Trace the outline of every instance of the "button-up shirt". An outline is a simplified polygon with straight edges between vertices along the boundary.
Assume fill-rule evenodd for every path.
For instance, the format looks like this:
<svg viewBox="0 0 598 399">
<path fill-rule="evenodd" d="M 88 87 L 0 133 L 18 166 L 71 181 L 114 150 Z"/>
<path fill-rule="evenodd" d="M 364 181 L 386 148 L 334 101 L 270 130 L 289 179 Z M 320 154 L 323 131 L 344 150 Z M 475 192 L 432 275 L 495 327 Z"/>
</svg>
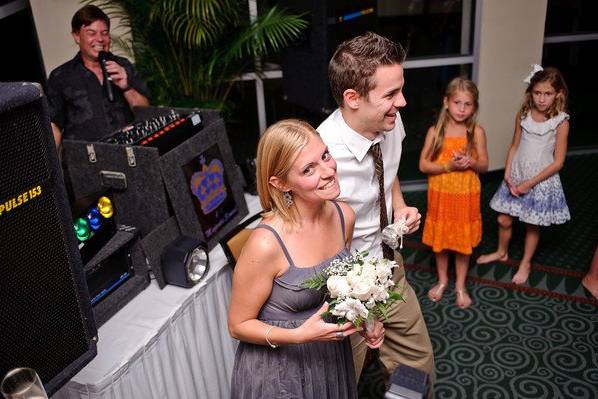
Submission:
<svg viewBox="0 0 598 399">
<path fill-rule="evenodd" d="M 95 74 L 84 66 L 80 52 L 73 59 L 63 64 L 52 71 L 48 80 L 48 98 L 51 121 L 62 130 L 64 138 L 75 139 L 87 141 L 95 141 L 123 127 L 133 121 L 133 113 L 121 90 L 113 85 L 115 102 L 109 102 L 105 89 L 99 81 Z M 113 60 L 126 69 L 128 85 L 144 96 L 149 97 L 146 85 L 139 77 L 133 66 L 127 59 L 113 55 Z"/>
<path fill-rule="evenodd" d="M 317 129 L 337 164 L 337 178 L 339 182 L 341 191 L 339 199 L 349 204 L 356 213 L 356 219 L 351 250 L 367 250 L 371 257 L 382 257 L 380 221 L 380 208 L 378 203 L 379 187 L 373 156 L 369 150 L 374 143 L 380 142 L 381 150 L 384 164 L 384 177 L 385 197 L 388 213 L 388 220 L 392 221 L 392 187 L 398 172 L 402 149 L 402 141 L 405 136 L 405 131 L 399 112 L 393 130 L 381 133 L 373 140 L 367 139 L 347 125 L 339 109 L 336 109 Z"/>
</svg>

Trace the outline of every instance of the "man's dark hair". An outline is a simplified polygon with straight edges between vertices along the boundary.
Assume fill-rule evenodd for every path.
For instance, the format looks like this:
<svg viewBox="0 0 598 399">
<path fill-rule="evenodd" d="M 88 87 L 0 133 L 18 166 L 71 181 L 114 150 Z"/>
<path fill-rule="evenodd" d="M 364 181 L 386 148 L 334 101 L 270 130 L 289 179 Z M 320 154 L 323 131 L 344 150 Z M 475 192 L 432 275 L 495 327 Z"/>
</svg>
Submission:
<svg viewBox="0 0 598 399">
<path fill-rule="evenodd" d="M 338 105 L 342 107 L 344 90 L 353 89 L 362 96 L 366 96 L 376 85 L 372 78 L 379 66 L 400 64 L 404 61 L 406 54 L 402 47 L 387 38 L 372 32 L 368 32 L 340 44 L 331 59 L 328 68 L 329 81 L 332 94 Z"/>
<path fill-rule="evenodd" d="M 73 16 L 71 22 L 72 32 L 75 33 L 79 31 L 83 26 L 87 26 L 91 24 L 96 21 L 100 20 L 105 22 L 109 31 L 110 27 L 110 21 L 108 17 L 99 7 L 92 5 L 86 5 L 77 11 Z"/>
</svg>

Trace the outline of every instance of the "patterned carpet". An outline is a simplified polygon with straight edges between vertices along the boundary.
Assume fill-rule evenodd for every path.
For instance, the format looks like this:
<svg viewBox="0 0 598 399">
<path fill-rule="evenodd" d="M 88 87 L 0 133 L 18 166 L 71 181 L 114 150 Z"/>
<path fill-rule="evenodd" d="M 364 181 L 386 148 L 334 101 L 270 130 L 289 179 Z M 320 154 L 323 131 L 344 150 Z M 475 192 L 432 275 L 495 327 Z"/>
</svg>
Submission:
<svg viewBox="0 0 598 399">
<path fill-rule="evenodd" d="M 517 222 L 509 252 L 511 260 L 483 266 L 471 265 L 468 280 L 468 289 L 475 304 L 465 311 L 454 306 L 455 296 L 450 285 L 440 303 L 432 303 L 425 294 L 436 281 L 433 253 L 420 243 L 421 233 L 414 235 L 403 250 L 409 281 L 417 293 L 433 344 L 437 371 L 435 398 L 598 398 L 598 304 L 579 283 L 587 270 L 598 238 L 598 166 L 596 154 L 568 156 L 561 177 L 573 219 L 565 225 L 543 229 L 529 282 L 525 287 L 517 287 L 510 283 L 521 255 L 524 232 L 523 226 Z M 483 240 L 474 255 L 494 250 L 496 243 L 496 214 L 487 206 L 499 183 L 495 181 L 483 185 L 482 202 L 484 230 Z M 375 362 L 363 373 L 359 386 L 359 398 L 384 398 L 384 387 L 379 363 Z M 426 192 L 405 193 L 406 203 L 426 210 Z"/>
<path fill-rule="evenodd" d="M 432 270 L 413 265 L 408 267 L 408 279 L 418 296 L 429 331 L 435 353 L 437 376 L 435 398 L 598 398 L 598 308 L 592 305 L 559 299 L 477 283 L 467 284 L 474 303 L 468 310 L 461 310 L 454 305 L 455 296 L 450 286 L 439 303 L 432 303 L 425 294 L 435 280 Z M 383 374 L 378 363 L 374 363 L 364 373 L 359 385 L 359 397 L 365 399 L 384 398 Z"/>
</svg>

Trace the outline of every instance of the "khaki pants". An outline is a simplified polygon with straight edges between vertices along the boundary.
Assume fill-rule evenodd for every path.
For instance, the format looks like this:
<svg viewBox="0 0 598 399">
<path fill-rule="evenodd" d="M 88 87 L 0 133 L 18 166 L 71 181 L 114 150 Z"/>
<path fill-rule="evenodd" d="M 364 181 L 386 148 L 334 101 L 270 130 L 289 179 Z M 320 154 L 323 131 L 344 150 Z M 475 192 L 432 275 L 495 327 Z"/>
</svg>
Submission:
<svg viewBox="0 0 598 399">
<path fill-rule="evenodd" d="M 401 255 L 395 252 L 395 259 L 400 266 L 396 269 L 394 278 L 398 286 L 399 291 L 403 291 L 404 301 L 396 301 L 391 307 L 388 318 L 383 321 L 385 330 L 385 338 L 380 351 L 380 359 L 390 375 L 399 364 L 404 364 L 428 373 L 432 385 L 434 378 L 434 362 L 432 346 L 416 294 L 406 279 Z M 356 378 L 359 381 L 368 347 L 363 338 L 358 334 L 352 334 L 351 339 Z"/>
</svg>

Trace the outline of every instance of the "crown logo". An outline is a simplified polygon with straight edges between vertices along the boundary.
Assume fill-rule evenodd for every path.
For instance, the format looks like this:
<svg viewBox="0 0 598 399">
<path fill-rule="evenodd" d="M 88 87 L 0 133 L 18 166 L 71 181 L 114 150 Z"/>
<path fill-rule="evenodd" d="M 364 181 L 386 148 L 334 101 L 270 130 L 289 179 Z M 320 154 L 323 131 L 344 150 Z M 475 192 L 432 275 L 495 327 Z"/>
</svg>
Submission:
<svg viewBox="0 0 598 399">
<path fill-rule="evenodd" d="M 227 195 L 226 188 L 224 184 L 224 168 L 222 162 L 217 159 L 213 159 L 207 166 L 204 156 L 200 157 L 201 171 L 195 173 L 191 176 L 190 185 L 191 191 L 195 197 L 199 200 L 203 213 L 207 215 L 215 209 L 226 199 Z"/>
</svg>

